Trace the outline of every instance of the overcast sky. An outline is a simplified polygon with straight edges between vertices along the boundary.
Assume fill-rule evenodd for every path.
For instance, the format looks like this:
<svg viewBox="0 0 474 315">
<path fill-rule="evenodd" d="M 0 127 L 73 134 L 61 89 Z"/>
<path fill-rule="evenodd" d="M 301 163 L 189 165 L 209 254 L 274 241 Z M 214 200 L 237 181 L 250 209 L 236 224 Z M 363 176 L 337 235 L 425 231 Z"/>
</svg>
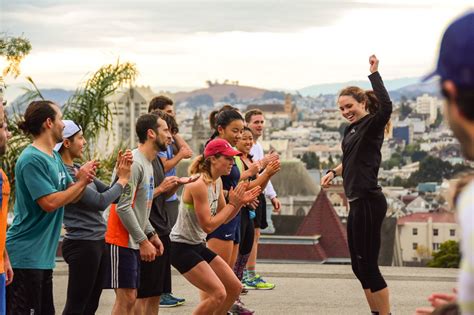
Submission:
<svg viewBox="0 0 474 315">
<path fill-rule="evenodd" d="M 472 7 L 472 1 L 456 0 L 445 1 L 421 0 L 366 1 L 272 0 L 172 0 L 168 1 L 146 0 L 113 1 L 95 0 L 65 0 L 61 1 L 43 0 L 1 0 L 0 25 L 2 31 L 14 36 L 23 34 L 32 41 L 33 50 L 22 65 L 23 75 L 29 75 L 42 86 L 74 87 L 89 74 L 104 64 L 113 62 L 118 58 L 136 63 L 141 74 L 137 83 L 160 87 L 200 87 L 207 80 L 239 80 L 240 84 L 269 88 L 299 89 L 312 84 L 364 79 L 368 72 L 368 56 L 375 52 L 380 60 L 380 71 L 385 78 L 397 78 L 423 75 L 433 68 L 442 32 L 451 20 Z"/>
</svg>

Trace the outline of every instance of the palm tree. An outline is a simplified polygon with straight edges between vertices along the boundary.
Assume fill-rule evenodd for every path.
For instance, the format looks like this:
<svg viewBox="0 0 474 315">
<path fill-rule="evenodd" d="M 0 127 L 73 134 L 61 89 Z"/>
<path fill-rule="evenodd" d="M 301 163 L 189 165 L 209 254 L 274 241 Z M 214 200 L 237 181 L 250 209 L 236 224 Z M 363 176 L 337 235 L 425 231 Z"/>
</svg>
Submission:
<svg viewBox="0 0 474 315">
<path fill-rule="evenodd" d="M 84 130 L 86 130 L 85 134 L 86 140 L 92 145 L 88 146 L 93 151 L 100 132 L 109 130 L 112 117 L 113 108 L 106 98 L 117 92 L 123 86 L 131 83 L 136 79 L 138 72 L 135 65 L 129 62 L 120 63 L 118 60 L 115 64 L 110 64 L 102 67 L 96 72 L 85 83 L 83 87 L 78 88 L 72 97 L 68 100 L 63 109 L 63 114 L 66 119 L 70 119 L 81 125 Z"/>
<path fill-rule="evenodd" d="M 136 79 L 138 72 L 135 65 L 129 62 L 120 63 L 118 60 L 117 63 L 103 66 L 88 79 L 82 87 L 79 87 L 66 103 L 63 110 L 65 119 L 70 119 L 80 124 L 85 132 L 85 136 L 90 148 L 94 148 L 99 132 L 106 132 L 109 128 L 112 117 L 112 110 L 109 103 L 106 98 L 112 95 L 125 85 L 132 82 Z M 18 128 L 16 123 L 22 119 L 22 114 L 15 112 L 8 122 L 8 127 L 12 134 L 12 138 L 9 142 L 9 148 L 2 162 L 4 170 L 10 178 L 12 190 L 12 196 L 14 196 L 14 171 L 17 158 L 23 150 L 31 141 Z M 113 155 L 105 156 L 101 161 L 102 168 L 98 174 L 101 179 L 110 179 L 111 171 L 114 165 L 117 152 L 114 152 Z M 26 104 L 36 99 L 45 99 L 32 78 L 26 77 L 32 86 L 27 89 L 22 101 Z M 122 144 L 116 151 L 123 149 Z M 14 198 L 11 198 L 12 205 Z M 89 152 L 89 156 L 94 152 Z"/>
<path fill-rule="evenodd" d="M 4 33 L 0 33 L 3 38 L 0 38 L 0 56 L 5 57 L 7 62 L 7 66 L 2 70 L 2 74 L 5 78 L 8 74 L 12 74 L 15 78 L 19 76 L 20 72 L 20 64 L 23 59 L 30 53 L 32 47 L 28 39 L 21 37 L 14 37 L 8 36 Z M 0 81 L 2 79 L 0 75 Z"/>
</svg>

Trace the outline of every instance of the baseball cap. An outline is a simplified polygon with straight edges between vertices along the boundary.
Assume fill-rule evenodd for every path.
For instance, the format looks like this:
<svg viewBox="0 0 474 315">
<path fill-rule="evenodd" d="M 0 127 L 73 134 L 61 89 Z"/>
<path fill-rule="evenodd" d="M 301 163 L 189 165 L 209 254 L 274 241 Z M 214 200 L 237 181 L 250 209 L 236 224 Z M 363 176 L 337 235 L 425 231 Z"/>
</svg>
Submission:
<svg viewBox="0 0 474 315">
<path fill-rule="evenodd" d="M 65 127 L 63 131 L 63 139 L 65 139 L 69 138 L 73 136 L 77 133 L 82 130 L 81 126 L 75 123 L 74 121 L 70 120 L 63 120 Z M 54 148 L 55 151 L 59 151 L 63 143 L 63 141 L 58 143 L 57 143 Z"/>
<path fill-rule="evenodd" d="M 457 86 L 467 88 L 474 88 L 474 10 L 471 10 L 459 18 L 449 25 L 444 34 L 441 42 L 437 66 L 435 70 L 423 79 L 424 82 L 436 75 L 440 76 L 442 80 L 452 80 Z"/>
<path fill-rule="evenodd" d="M 214 155 L 219 154 L 226 156 L 239 156 L 243 154 L 241 152 L 234 149 L 232 147 L 226 140 L 222 139 L 214 139 L 209 142 L 205 148 L 204 153 L 204 157 L 209 157 Z"/>
</svg>

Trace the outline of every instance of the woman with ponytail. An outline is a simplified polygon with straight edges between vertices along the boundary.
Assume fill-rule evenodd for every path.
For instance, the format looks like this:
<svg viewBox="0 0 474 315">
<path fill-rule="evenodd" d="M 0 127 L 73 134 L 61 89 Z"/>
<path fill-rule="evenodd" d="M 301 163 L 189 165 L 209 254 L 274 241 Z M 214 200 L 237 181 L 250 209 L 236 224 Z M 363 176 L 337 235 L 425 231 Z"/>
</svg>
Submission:
<svg viewBox="0 0 474 315">
<path fill-rule="evenodd" d="M 379 60 L 373 54 L 369 59 L 371 75 L 368 76 L 374 91 L 365 91 L 357 87 L 349 87 L 342 90 L 339 94 L 338 103 L 342 116 L 348 120 L 350 124 L 345 130 L 342 144 L 343 156 L 342 163 L 332 170 L 328 171 L 321 181 L 322 187 L 328 187 L 335 176 L 342 175 L 345 193 L 350 205 L 347 227 L 348 242 L 353 272 L 361 283 L 372 314 L 378 314 L 385 315 L 390 314 L 389 293 L 387 285 L 378 267 L 378 256 L 381 243 L 381 226 L 387 210 L 386 200 L 377 181 L 381 160 L 381 149 L 392 111 L 392 103 L 378 71 Z"/>
<path fill-rule="evenodd" d="M 222 139 L 214 139 L 208 143 L 203 154 L 197 157 L 192 163 L 189 169 L 190 175 L 201 174 L 200 178 L 196 181 L 185 186 L 181 198 L 180 208 L 177 221 L 170 234 L 171 244 L 171 263 L 190 283 L 201 290 L 201 301 L 192 314 L 225 314 L 230 308 L 239 295 L 243 286 L 228 264 L 211 249 L 206 247 L 206 236 L 220 226 L 232 220 L 240 211 L 241 207 L 257 197 L 262 190 L 258 187 L 248 190 L 248 183 L 241 183 L 234 188 L 230 188 L 227 203 L 224 197 L 221 176 L 230 174 L 234 161 L 233 157 L 241 153 L 232 148 L 228 142 Z"/>
</svg>

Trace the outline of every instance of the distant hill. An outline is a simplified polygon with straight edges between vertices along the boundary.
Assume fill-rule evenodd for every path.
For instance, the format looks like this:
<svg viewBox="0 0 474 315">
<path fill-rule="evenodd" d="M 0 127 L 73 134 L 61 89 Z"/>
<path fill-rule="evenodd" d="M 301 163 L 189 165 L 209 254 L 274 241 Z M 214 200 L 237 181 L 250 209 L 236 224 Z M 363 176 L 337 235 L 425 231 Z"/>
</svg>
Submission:
<svg viewBox="0 0 474 315">
<path fill-rule="evenodd" d="M 334 83 L 314 85 L 308 86 L 297 91 L 304 96 L 317 96 L 321 94 L 336 94 L 343 88 L 347 86 L 358 86 L 364 89 L 369 89 L 371 88 L 369 80 L 361 81 L 351 81 Z M 399 89 L 406 86 L 416 84 L 420 82 L 420 78 L 416 77 L 410 78 L 405 78 L 389 80 L 384 81 L 385 85 L 389 91 Z"/>
<path fill-rule="evenodd" d="M 43 96 L 46 100 L 51 100 L 62 107 L 69 98 L 69 97 L 73 95 L 74 91 L 70 90 L 58 89 L 40 89 Z M 15 100 L 7 105 L 6 109 L 7 113 L 17 112 L 23 114 L 28 104 L 25 101 L 25 95 L 23 94 L 13 99 Z"/>
<path fill-rule="evenodd" d="M 389 80 L 385 80 L 384 83 L 393 101 L 399 101 L 402 95 L 408 98 L 418 97 L 419 96 L 426 93 L 432 95 L 439 96 L 439 84 L 436 80 L 423 83 L 418 77 L 408 78 Z M 349 86 L 358 86 L 364 89 L 371 89 L 370 81 L 366 81 L 350 81 L 337 83 L 314 85 L 298 90 L 301 95 L 306 96 L 333 95 L 335 95 L 343 88 Z"/>
<path fill-rule="evenodd" d="M 179 92 L 172 95 L 176 103 L 184 102 L 190 99 L 198 97 L 203 95 L 207 95 L 212 98 L 213 102 L 226 101 L 226 99 L 244 100 L 257 99 L 262 98 L 265 92 L 268 92 L 268 90 L 247 86 L 244 86 L 229 84 L 216 84 L 207 88 L 198 89 L 193 91 L 187 92 Z"/>
</svg>

